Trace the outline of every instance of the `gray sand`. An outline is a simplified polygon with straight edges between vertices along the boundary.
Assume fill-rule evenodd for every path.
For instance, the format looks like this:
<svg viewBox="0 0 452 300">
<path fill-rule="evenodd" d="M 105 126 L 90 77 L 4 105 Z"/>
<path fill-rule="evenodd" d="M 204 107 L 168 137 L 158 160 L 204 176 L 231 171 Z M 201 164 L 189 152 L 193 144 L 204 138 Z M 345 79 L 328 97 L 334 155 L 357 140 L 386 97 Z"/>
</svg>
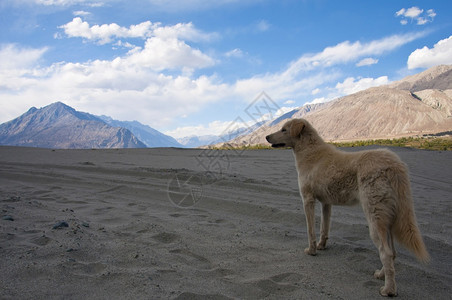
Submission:
<svg viewBox="0 0 452 300">
<path fill-rule="evenodd" d="M 64 150 L 0 147 L 0 299 L 9 299 L 259 299 L 381 299 L 377 291 L 383 282 L 373 278 L 372 274 L 380 265 L 378 254 L 369 237 L 367 225 L 360 207 L 333 207 L 332 225 L 328 248 L 315 257 L 307 256 L 302 251 L 307 245 L 305 220 L 297 185 L 293 156 L 290 150 L 222 151 L 170 149 Z M 452 152 L 442 152 L 392 148 L 409 165 L 417 219 L 432 260 L 428 266 L 417 262 L 413 255 L 397 244 L 398 254 L 395 265 L 399 299 L 449 299 L 452 292 L 452 228 L 450 220 L 452 209 Z"/>
</svg>

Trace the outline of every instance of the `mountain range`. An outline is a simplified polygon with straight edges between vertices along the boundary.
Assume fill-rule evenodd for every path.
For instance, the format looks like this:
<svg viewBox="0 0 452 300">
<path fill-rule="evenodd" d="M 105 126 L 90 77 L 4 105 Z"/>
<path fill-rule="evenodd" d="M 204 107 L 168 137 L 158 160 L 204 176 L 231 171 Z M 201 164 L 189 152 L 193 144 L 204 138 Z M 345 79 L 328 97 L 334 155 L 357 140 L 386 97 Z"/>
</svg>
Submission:
<svg viewBox="0 0 452 300">
<path fill-rule="evenodd" d="M 237 146 L 262 144 L 267 145 L 265 136 L 281 128 L 282 124 L 292 118 L 305 118 L 312 123 L 322 137 L 328 141 L 345 141 L 452 133 L 452 65 L 441 65 L 384 86 L 375 87 L 321 104 L 309 104 L 288 112 L 272 120 L 257 123 L 248 128 L 240 128 L 219 136 L 192 136 L 177 140 L 137 121 L 118 121 L 106 116 L 97 116 L 77 111 L 61 102 L 57 102 L 39 109 L 32 107 L 27 112 L 15 119 L 0 125 L 0 145 L 8 145 L 53 148 L 124 148 L 159 147 L 198 147 L 202 145 Z"/>
<path fill-rule="evenodd" d="M 116 127 L 121 127 L 129 130 L 142 142 L 148 147 L 184 147 L 177 140 L 170 136 L 166 135 L 147 125 L 144 125 L 137 121 L 121 121 L 115 120 L 110 117 L 101 115 L 99 118 L 109 125 Z"/>
<path fill-rule="evenodd" d="M 393 138 L 399 137 L 431 135 L 443 133 L 452 133 L 452 66 L 440 65 L 390 84 L 371 88 L 346 96 L 334 100 L 325 104 L 304 106 L 265 124 L 252 133 L 238 137 L 226 143 L 220 143 L 215 146 L 229 146 L 268 145 L 264 136 L 280 129 L 285 122 L 290 119 L 303 117 L 309 121 L 326 141 L 344 141 Z"/>
<path fill-rule="evenodd" d="M 174 139 L 138 122 L 120 122 L 105 116 L 100 117 L 77 111 L 61 102 L 57 102 L 39 109 L 32 107 L 24 114 L 13 120 L 0 125 L 0 145 L 26 146 L 48 148 L 78 148 L 82 149 L 97 148 L 140 148 L 160 146 L 164 147 L 173 146 L 177 147 L 181 146 Z"/>
</svg>

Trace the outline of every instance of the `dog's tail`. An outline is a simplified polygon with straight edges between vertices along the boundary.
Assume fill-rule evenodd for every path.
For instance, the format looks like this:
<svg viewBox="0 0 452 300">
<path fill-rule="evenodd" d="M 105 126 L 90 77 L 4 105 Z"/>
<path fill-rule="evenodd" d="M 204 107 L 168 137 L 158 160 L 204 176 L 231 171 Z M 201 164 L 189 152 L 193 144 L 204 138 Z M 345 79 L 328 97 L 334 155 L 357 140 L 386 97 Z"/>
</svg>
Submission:
<svg viewBox="0 0 452 300">
<path fill-rule="evenodd" d="M 416 221 L 411 193 L 410 185 L 407 168 L 403 165 L 396 174 L 392 181 L 393 188 L 398 198 L 397 205 L 397 212 L 395 222 L 392 231 L 397 240 L 404 246 L 415 254 L 419 261 L 426 263 L 430 261 L 430 256 L 426 248 Z"/>
</svg>

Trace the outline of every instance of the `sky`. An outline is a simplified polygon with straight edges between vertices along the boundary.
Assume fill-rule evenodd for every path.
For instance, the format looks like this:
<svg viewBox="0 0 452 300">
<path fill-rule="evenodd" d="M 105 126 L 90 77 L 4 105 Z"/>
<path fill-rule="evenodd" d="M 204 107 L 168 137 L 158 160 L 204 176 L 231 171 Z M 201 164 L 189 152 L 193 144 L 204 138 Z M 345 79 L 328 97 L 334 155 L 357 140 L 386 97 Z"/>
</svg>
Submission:
<svg viewBox="0 0 452 300">
<path fill-rule="evenodd" d="M 280 114 L 309 103 L 321 103 L 371 87 L 388 83 L 440 64 L 452 64 L 452 1 L 439 0 L 413 1 L 260 0 L 126 0 L 0 0 L 0 124 L 15 118 L 34 106 L 38 108 L 60 101 L 78 110 L 98 115 L 106 115 L 118 120 L 138 121 L 176 138 L 193 135 L 222 134 L 237 117 L 251 123 L 245 111 L 263 95 L 273 100 Z"/>
</svg>

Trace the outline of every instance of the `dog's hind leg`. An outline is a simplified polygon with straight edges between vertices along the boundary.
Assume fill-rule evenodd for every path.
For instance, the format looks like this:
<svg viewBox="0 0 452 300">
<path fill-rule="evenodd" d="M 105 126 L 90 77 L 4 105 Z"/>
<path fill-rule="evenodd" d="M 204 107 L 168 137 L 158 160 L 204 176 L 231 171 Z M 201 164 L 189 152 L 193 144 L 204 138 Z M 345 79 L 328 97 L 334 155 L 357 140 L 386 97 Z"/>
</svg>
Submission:
<svg viewBox="0 0 452 300">
<path fill-rule="evenodd" d="M 394 263 L 395 253 L 393 243 L 392 235 L 390 230 L 388 226 L 381 226 L 381 223 L 374 226 L 370 226 L 370 234 L 374 242 L 377 247 L 379 252 L 379 256 L 383 266 L 381 270 L 375 271 L 374 276 L 376 278 L 385 280 L 385 284 L 380 290 L 380 294 L 383 296 L 396 296 L 397 294 L 395 279 L 395 274 Z"/>
<path fill-rule="evenodd" d="M 326 248 L 326 243 L 328 239 L 330 226 L 331 208 L 331 204 L 323 204 L 322 206 L 321 227 L 320 241 L 317 245 L 317 250 L 322 250 Z"/>
</svg>

